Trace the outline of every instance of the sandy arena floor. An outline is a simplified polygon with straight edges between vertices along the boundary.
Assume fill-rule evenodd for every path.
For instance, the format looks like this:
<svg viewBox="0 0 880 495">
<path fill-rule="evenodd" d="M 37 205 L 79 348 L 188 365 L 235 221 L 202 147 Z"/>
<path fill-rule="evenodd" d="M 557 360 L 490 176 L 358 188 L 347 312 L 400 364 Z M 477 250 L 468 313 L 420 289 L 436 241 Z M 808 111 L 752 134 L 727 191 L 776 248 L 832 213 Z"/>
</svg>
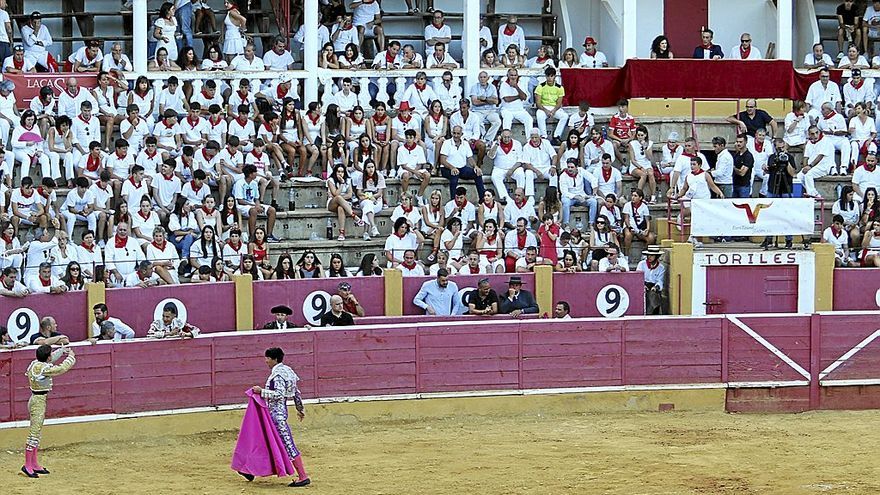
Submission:
<svg viewBox="0 0 880 495">
<path fill-rule="evenodd" d="M 286 479 L 259 479 L 249 484 L 227 467 L 238 431 L 186 436 L 172 436 L 124 442 L 87 442 L 54 448 L 49 444 L 40 457 L 54 473 L 33 481 L 15 473 L 21 465 L 21 452 L 0 451 L 0 493 L 7 494 L 242 494 L 297 492 L 332 494 L 745 494 L 880 493 L 880 411 L 824 412 L 793 415 L 733 415 L 721 413 L 639 413 L 559 415 L 469 416 L 413 421 L 375 421 L 311 428 L 307 421 L 293 430 L 314 483 L 305 489 L 286 488 Z"/>
</svg>

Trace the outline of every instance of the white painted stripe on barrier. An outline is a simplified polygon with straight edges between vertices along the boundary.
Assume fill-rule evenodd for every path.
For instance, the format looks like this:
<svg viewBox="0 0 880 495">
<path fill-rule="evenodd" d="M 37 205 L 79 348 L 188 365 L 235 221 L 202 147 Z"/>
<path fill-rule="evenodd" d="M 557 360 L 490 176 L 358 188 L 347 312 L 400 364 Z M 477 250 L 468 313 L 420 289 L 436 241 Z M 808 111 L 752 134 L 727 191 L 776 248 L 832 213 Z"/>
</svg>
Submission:
<svg viewBox="0 0 880 495">
<path fill-rule="evenodd" d="M 880 336 L 880 329 L 878 329 L 840 357 L 819 374 L 819 379 L 821 380 L 847 361 L 853 356 Z"/>
<path fill-rule="evenodd" d="M 880 385 L 880 378 L 876 379 L 852 379 L 830 380 L 821 380 L 819 385 L 826 386 L 861 386 Z"/>
<path fill-rule="evenodd" d="M 810 380 L 810 373 L 764 338 L 748 326 L 746 325 L 735 316 L 728 315 L 727 318 L 738 327 L 771 352 L 808 380 Z"/>
<path fill-rule="evenodd" d="M 810 382 L 806 380 L 794 380 L 790 381 L 760 382 L 728 382 L 728 388 L 763 388 L 767 387 L 774 388 L 784 387 L 805 386 L 809 385 Z"/>
</svg>

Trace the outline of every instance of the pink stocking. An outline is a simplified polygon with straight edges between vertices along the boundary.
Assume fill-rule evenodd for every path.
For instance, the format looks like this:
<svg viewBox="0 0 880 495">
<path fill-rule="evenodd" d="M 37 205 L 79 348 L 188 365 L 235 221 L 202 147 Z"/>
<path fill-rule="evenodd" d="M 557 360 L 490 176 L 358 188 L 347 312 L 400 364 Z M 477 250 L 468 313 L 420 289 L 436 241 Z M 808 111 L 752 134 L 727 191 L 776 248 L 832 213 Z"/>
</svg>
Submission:
<svg viewBox="0 0 880 495">
<path fill-rule="evenodd" d="M 27 447 L 25 455 L 25 469 L 32 473 L 36 470 L 36 451 Z"/>
<path fill-rule="evenodd" d="M 308 477 L 304 467 L 301 454 L 292 459 L 292 463 L 298 475 L 298 481 L 306 480 Z"/>
</svg>

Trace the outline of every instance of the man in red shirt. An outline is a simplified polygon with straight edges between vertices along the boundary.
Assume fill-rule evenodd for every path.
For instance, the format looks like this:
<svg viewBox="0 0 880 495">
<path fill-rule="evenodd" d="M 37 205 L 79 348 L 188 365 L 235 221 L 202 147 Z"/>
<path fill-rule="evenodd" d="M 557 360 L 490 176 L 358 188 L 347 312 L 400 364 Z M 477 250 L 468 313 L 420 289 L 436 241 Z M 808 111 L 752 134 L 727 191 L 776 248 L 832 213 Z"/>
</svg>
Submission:
<svg viewBox="0 0 880 495">
<path fill-rule="evenodd" d="M 628 113 L 628 99 L 620 99 L 617 103 L 619 112 L 611 118 L 609 125 L 609 138 L 615 143 L 615 152 L 616 158 L 619 162 L 624 163 L 624 158 L 628 153 L 628 147 L 629 143 L 635 136 L 635 130 L 637 125 L 634 117 Z"/>
</svg>

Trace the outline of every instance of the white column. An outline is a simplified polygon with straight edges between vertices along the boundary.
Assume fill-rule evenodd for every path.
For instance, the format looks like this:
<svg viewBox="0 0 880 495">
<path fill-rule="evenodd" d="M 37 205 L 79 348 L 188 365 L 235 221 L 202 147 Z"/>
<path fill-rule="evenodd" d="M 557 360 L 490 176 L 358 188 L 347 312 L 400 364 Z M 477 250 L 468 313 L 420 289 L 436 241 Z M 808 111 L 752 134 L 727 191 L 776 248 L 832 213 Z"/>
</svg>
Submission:
<svg viewBox="0 0 880 495">
<path fill-rule="evenodd" d="M 133 47 L 133 58 L 132 60 L 134 72 L 140 75 L 147 73 L 148 58 L 147 47 L 148 17 L 147 0 L 134 0 L 132 8 L 133 21 L 133 39 L 132 43 Z"/>
<path fill-rule="evenodd" d="M 477 78 L 480 70 L 480 55 L 481 53 L 479 41 L 480 21 L 480 6 L 482 2 L 471 0 L 464 0 L 463 36 L 462 40 L 464 63 L 463 65 L 466 70 L 467 78 L 465 87 L 469 87 L 477 82 Z"/>
<path fill-rule="evenodd" d="M 319 20 L 318 16 L 319 4 L 318 0 L 305 0 L 304 5 L 304 41 L 303 48 L 304 68 L 310 76 L 305 79 L 305 95 L 304 104 L 306 105 L 310 102 L 318 100 L 318 79 L 317 75 L 318 67 L 318 60 L 317 55 L 319 51 L 317 29 Z"/>
<path fill-rule="evenodd" d="M 793 60 L 793 0 L 777 0 L 777 35 L 776 58 L 784 60 Z"/>
<path fill-rule="evenodd" d="M 638 29 L 637 22 L 637 0 L 624 0 L 623 5 L 622 26 L 623 48 L 622 52 L 623 58 L 618 65 L 622 66 L 628 59 L 637 57 L 637 33 Z"/>
</svg>

